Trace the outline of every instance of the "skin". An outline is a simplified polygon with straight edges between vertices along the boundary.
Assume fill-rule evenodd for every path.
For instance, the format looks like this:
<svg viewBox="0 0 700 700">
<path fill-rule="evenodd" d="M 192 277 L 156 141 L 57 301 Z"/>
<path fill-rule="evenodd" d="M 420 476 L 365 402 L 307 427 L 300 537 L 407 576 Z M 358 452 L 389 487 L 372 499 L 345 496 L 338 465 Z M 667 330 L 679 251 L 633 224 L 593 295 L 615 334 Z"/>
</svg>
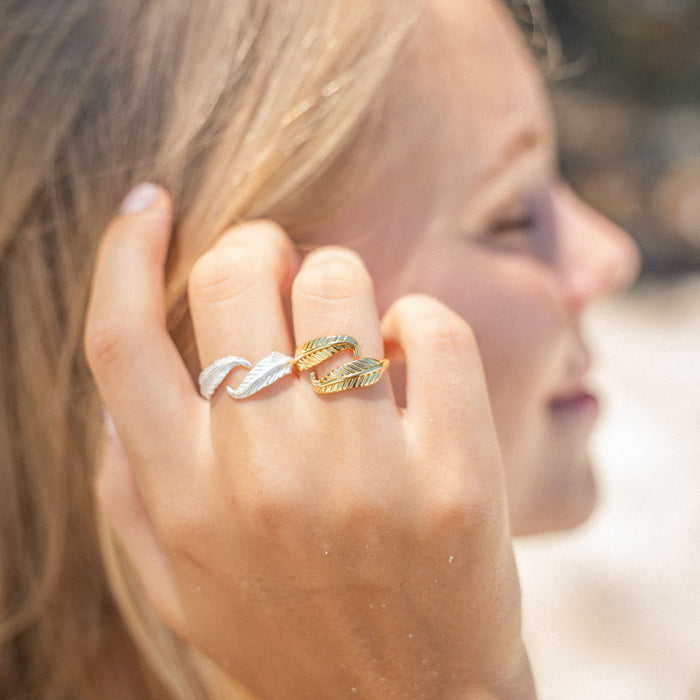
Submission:
<svg viewBox="0 0 700 700">
<path fill-rule="evenodd" d="M 307 697 L 532 698 L 534 687 L 520 631 L 520 595 L 507 517 L 502 466 L 478 349 L 468 325 L 438 301 L 426 296 L 407 296 L 397 301 L 379 322 L 370 279 L 361 260 L 348 249 L 324 247 L 307 256 L 301 264 L 286 234 L 268 222 L 247 223 L 228 232 L 195 265 L 190 282 L 191 312 L 201 359 L 205 365 L 226 353 L 231 337 L 239 338 L 243 354 L 257 362 L 274 346 L 289 354 L 303 340 L 340 331 L 350 322 L 367 356 L 380 356 L 384 342 L 398 347 L 406 358 L 406 407 L 397 408 L 389 381 L 334 397 L 318 397 L 307 379 L 288 378 L 241 404 L 219 391 L 209 404 L 196 393 L 188 370 L 166 330 L 164 271 L 172 208 L 168 195 L 157 189 L 147 210 L 122 214 L 108 227 L 99 252 L 86 328 L 86 353 L 116 431 L 108 439 L 96 484 L 97 496 L 158 615 L 163 621 L 261 698 Z M 281 297 L 291 283 L 295 337 L 288 330 Z M 453 378 L 447 390 L 434 391 L 445 371 Z M 269 310 L 261 324 L 259 308 Z"/>
<path fill-rule="evenodd" d="M 366 189 L 314 234 L 325 244 L 302 258 L 284 232 L 269 222 L 245 223 L 226 232 L 192 269 L 188 297 L 201 367 L 234 350 L 255 363 L 273 349 L 290 354 L 296 345 L 316 336 L 345 333 L 359 338 L 363 356 L 393 356 L 400 372 L 372 387 L 331 397 L 318 397 L 305 377 L 287 377 L 254 398 L 236 403 L 219 391 L 209 403 L 200 398 L 166 328 L 164 273 L 172 206 L 167 194 L 148 185 L 132 195 L 105 235 L 99 252 L 86 327 L 86 354 L 117 431 L 108 440 L 96 486 L 98 497 L 158 614 L 168 625 L 263 698 L 356 697 L 534 698 L 534 688 L 520 632 L 520 601 L 506 502 L 504 460 L 516 530 L 530 531 L 578 521 L 590 508 L 591 495 L 569 496 L 590 481 L 585 446 L 591 421 L 587 411 L 551 403 L 578 391 L 588 362 L 577 327 L 588 301 L 623 284 L 635 271 L 634 251 L 623 234 L 578 202 L 559 181 L 553 166 L 553 130 L 541 88 L 520 44 L 492 0 L 476 0 L 465 14 L 457 1 L 434 0 L 392 82 L 384 149 Z M 245 372 L 236 369 L 227 380 L 235 386 Z M 486 68 L 494 69 L 494 83 L 480 78 Z M 526 216 L 537 224 L 512 227 Z"/>
<path fill-rule="evenodd" d="M 588 440 L 598 410 L 585 379 L 591 360 L 581 335 L 581 317 L 593 302 L 628 285 L 639 272 L 638 250 L 625 232 L 580 200 L 561 179 L 557 169 L 555 128 L 542 79 L 499 4 L 488 2 L 463 3 L 436 1 L 420 37 L 394 81 L 382 142 L 387 151 L 382 166 L 342 213 L 316 233 L 317 240 L 350 244 L 364 259 L 373 278 L 380 313 L 401 295 L 418 292 L 436 297 L 468 321 L 475 334 L 484 363 L 495 422 L 506 468 L 511 524 L 517 536 L 579 525 L 590 513 L 595 503 L 595 485 L 588 456 Z"/>
</svg>

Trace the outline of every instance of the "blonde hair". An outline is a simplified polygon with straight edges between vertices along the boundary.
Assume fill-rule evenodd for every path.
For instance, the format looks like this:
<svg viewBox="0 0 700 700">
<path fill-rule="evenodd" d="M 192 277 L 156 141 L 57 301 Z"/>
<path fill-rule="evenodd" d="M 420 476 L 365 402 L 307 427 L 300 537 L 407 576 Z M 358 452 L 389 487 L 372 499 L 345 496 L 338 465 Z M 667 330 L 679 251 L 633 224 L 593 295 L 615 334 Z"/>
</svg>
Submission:
<svg viewBox="0 0 700 700">
<path fill-rule="evenodd" d="M 91 483 L 102 442 L 101 406 L 82 353 L 82 327 L 94 254 L 99 235 L 129 188 L 144 179 L 159 182 L 173 193 L 176 204 L 176 233 L 169 260 L 168 284 L 173 334 L 187 325 L 186 276 L 193 262 L 226 227 L 242 219 L 265 217 L 279 221 L 295 235 L 340 202 L 368 157 L 373 128 L 381 111 L 381 89 L 412 17 L 408 4 L 366 0 L 197 0 L 60 0 L 12 0 L 0 6 L 0 181 L 4 190 L 0 199 L 0 484 L 4 505 L 0 512 L 0 694 L 4 697 L 220 697 L 231 688 L 215 668 L 167 631 L 153 615 L 105 523 L 97 527 Z"/>
</svg>

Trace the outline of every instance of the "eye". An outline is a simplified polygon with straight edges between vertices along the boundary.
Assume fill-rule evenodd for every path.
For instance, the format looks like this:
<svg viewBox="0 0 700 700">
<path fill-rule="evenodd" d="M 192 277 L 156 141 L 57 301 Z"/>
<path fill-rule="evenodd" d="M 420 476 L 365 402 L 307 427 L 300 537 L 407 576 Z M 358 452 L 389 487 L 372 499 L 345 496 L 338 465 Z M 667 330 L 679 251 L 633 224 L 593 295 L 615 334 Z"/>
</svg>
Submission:
<svg viewBox="0 0 700 700">
<path fill-rule="evenodd" d="M 489 234 L 500 236 L 508 234 L 516 234 L 531 233 L 534 227 L 535 223 L 534 217 L 528 214 L 501 219 L 495 221 L 490 228 Z"/>
<path fill-rule="evenodd" d="M 482 239 L 484 245 L 497 251 L 525 253 L 531 251 L 534 244 L 533 235 L 536 230 L 537 223 L 534 215 L 527 213 L 505 216 L 494 219 L 492 223 L 486 227 Z"/>
</svg>

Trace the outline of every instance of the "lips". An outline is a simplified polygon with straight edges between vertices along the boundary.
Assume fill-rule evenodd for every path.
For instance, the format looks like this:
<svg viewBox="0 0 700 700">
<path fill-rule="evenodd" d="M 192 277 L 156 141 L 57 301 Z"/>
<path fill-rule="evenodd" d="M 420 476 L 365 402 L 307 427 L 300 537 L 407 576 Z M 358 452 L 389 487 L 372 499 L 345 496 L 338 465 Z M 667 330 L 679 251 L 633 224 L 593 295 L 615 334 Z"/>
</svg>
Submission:
<svg viewBox="0 0 700 700">
<path fill-rule="evenodd" d="M 568 369 L 569 381 L 558 391 L 554 395 L 550 401 L 551 408 L 557 411 L 598 413 L 598 399 L 586 386 L 585 379 L 592 363 L 590 354 L 579 338 L 580 343 Z"/>
<path fill-rule="evenodd" d="M 564 394 L 553 399 L 550 403 L 551 408 L 556 411 L 566 412 L 587 413 L 592 413 L 597 414 L 599 403 L 595 395 L 584 389 L 578 389 Z"/>
</svg>

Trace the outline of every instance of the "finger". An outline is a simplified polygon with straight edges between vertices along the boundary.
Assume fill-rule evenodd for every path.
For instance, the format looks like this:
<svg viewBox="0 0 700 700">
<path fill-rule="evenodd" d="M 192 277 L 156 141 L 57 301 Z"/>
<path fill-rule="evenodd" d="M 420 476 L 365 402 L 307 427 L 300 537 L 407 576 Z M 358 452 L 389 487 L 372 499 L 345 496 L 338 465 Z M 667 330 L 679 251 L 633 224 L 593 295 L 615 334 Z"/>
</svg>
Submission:
<svg viewBox="0 0 700 700">
<path fill-rule="evenodd" d="M 138 575 L 151 602 L 159 615 L 173 627 L 178 627 L 182 617 L 176 584 L 168 558 L 160 544 L 122 444 L 116 434 L 109 434 L 107 439 L 95 482 L 95 493 L 101 508 L 132 566 Z"/>
<path fill-rule="evenodd" d="M 360 357 L 380 360 L 384 359 L 384 349 L 371 279 L 361 259 L 352 250 L 336 247 L 323 247 L 315 250 L 306 257 L 292 286 L 292 306 L 295 337 L 297 345 L 321 336 L 348 335 L 358 340 Z M 320 376 L 333 367 L 351 361 L 354 357 L 348 352 L 343 352 L 317 368 L 316 373 Z M 386 380 L 380 380 L 375 386 L 362 389 L 363 397 L 368 397 L 371 390 L 373 396 L 391 397 L 390 383 Z"/>
<path fill-rule="evenodd" d="M 141 185 L 127 198 L 122 213 L 110 225 L 100 245 L 86 321 L 85 344 L 87 357 L 103 398 L 128 449 L 136 451 L 150 461 L 155 453 L 172 444 L 173 426 L 194 424 L 201 405 L 189 375 L 167 331 L 164 284 L 164 266 L 171 230 L 172 205 L 168 194 L 152 185 Z M 132 203 L 140 199 L 140 206 L 135 209 Z"/>
<path fill-rule="evenodd" d="M 274 351 L 288 354 L 292 351 L 282 296 L 288 290 L 297 267 L 297 256 L 292 244 L 285 232 L 272 222 L 256 221 L 240 224 L 223 235 L 216 245 L 198 260 L 190 274 L 189 285 L 189 301 L 201 366 L 206 367 L 218 358 L 232 355 L 245 358 L 254 364 Z"/>
<path fill-rule="evenodd" d="M 395 343 L 402 348 L 406 365 L 406 409 L 405 418 L 408 422 L 408 431 L 426 451 L 435 456 L 444 455 L 446 464 L 459 460 L 459 455 L 469 455 L 476 469 L 481 465 L 493 466 L 494 458 L 498 456 L 498 449 L 484 374 L 476 341 L 468 324 L 453 312 L 432 297 L 412 295 L 401 298 L 390 307 L 381 321 L 386 343 Z"/>
</svg>

